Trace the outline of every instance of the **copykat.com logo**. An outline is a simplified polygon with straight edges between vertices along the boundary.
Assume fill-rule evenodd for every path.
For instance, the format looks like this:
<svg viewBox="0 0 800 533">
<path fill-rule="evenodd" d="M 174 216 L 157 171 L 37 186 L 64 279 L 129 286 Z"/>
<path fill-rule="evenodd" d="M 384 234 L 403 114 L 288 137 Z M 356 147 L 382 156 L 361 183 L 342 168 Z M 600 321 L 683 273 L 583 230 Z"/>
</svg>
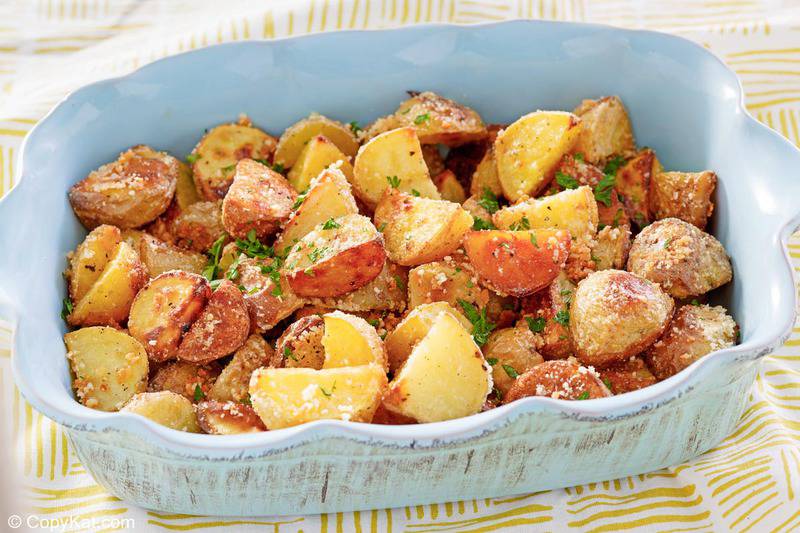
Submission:
<svg viewBox="0 0 800 533">
<path fill-rule="evenodd" d="M 13 530 L 23 528 L 27 530 L 42 530 L 59 532 L 63 531 L 84 530 L 93 531 L 109 529 L 135 529 L 135 522 L 133 518 L 85 517 L 81 518 L 73 517 L 48 517 L 33 514 L 29 515 L 12 515 L 8 517 L 7 524 Z"/>
</svg>

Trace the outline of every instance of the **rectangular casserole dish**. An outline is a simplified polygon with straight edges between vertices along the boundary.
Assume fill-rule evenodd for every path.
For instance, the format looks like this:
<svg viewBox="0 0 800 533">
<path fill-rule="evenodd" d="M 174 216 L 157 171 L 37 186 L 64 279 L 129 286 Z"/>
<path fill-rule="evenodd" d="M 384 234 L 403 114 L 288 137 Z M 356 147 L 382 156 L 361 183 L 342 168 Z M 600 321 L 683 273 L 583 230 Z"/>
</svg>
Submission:
<svg viewBox="0 0 800 533">
<path fill-rule="evenodd" d="M 15 323 L 13 367 L 20 390 L 33 407 L 67 428 L 76 451 L 89 472 L 115 495 L 146 508 L 177 513 L 240 515 L 316 513 L 387 507 L 523 493 L 638 474 L 681 462 L 708 450 L 730 433 L 740 416 L 760 358 L 785 341 L 795 320 L 795 289 L 784 243 L 798 223 L 800 153 L 788 141 L 755 121 L 744 111 L 742 91 L 736 76 L 708 51 L 686 40 L 662 34 L 569 23 L 518 21 L 478 26 L 431 25 L 385 31 L 332 33 L 274 41 L 220 45 L 160 60 L 129 75 L 87 86 L 70 95 L 31 131 L 23 147 L 17 187 L 0 203 L 0 241 L 7 253 L 0 264 L 0 316 Z M 260 434 L 221 437 L 176 432 L 134 415 L 98 412 L 74 401 L 62 338 L 65 327 L 58 314 L 64 294 L 63 257 L 86 235 L 65 198 L 69 186 L 131 145 L 144 142 L 178 156 L 187 155 L 204 128 L 247 113 L 257 125 L 275 134 L 311 110 L 330 116 L 365 123 L 391 110 L 407 89 L 432 90 L 476 108 L 488 122 L 507 122 L 534 109 L 571 109 L 583 98 L 617 93 L 627 105 L 639 144 L 652 146 L 666 168 L 684 170 L 714 169 L 719 175 L 713 231 L 733 258 L 734 282 L 714 295 L 741 326 L 742 344 L 705 357 L 685 371 L 654 386 L 620 396 L 576 403 L 532 397 L 469 418 L 415 426 L 375 426 L 328 420 Z"/>
</svg>

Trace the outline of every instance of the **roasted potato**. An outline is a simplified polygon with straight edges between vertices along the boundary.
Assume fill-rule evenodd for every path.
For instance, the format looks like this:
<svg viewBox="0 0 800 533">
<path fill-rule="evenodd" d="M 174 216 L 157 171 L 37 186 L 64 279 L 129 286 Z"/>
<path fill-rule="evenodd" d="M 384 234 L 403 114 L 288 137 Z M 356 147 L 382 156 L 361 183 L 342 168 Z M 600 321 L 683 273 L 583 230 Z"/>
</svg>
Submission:
<svg viewBox="0 0 800 533">
<path fill-rule="evenodd" d="M 171 270 L 180 270 L 197 274 L 201 274 L 208 261 L 207 257 L 199 253 L 181 248 L 164 242 L 143 232 L 138 240 L 138 249 L 140 257 L 150 277 L 154 277 Z"/>
<path fill-rule="evenodd" d="M 65 334 L 64 339 L 73 376 L 72 386 L 80 402 L 87 407 L 104 411 L 117 411 L 135 394 L 146 390 L 148 375 L 148 359 L 143 346 L 135 339 L 123 332 L 111 327 L 94 326 L 84 328 Z"/>
<path fill-rule="evenodd" d="M 503 189 L 500 183 L 497 170 L 497 163 L 494 154 L 494 149 L 491 145 L 486 151 L 483 157 L 478 163 L 471 178 L 470 187 L 470 195 L 482 195 L 487 189 L 495 195 L 499 196 L 503 194 Z"/>
<path fill-rule="evenodd" d="M 102 325 L 117 326 L 124 323 L 128 315 L 132 303 L 140 288 L 146 283 L 147 277 L 146 269 L 139 259 L 139 254 L 125 242 L 118 242 L 110 260 L 103 269 L 99 277 L 91 286 L 82 298 L 74 304 L 74 308 L 67 318 L 68 323 L 73 326 L 83 326 Z"/>
<path fill-rule="evenodd" d="M 674 217 L 683 220 L 696 226 L 701 230 L 705 229 L 707 222 L 713 211 L 714 205 L 711 198 L 715 190 L 717 178 L 715 173 L 710 171 L 705 171 L 696 173 L 676 172 L 658 172 L 653 175 L 649 198 L 651 211 L 655 220 Z"/>
<path fill-rule="evenodd" d="M 595 235 L 598 225 L 598 214 L 597 203 L 590 187 L 582 186 L 575 189 L 566 190 L 543 198 L 525 200 L 514 205 L 502 208 L 493 214 L 493 222 L 499 229 L 542 229 L 546 228 L 567 230 L 574 240 L 590 240 Z"/>
<path fill-rule="evenodd" d="M 195 406 L 197 421 L 201 429 L 206 433 L 214 435 L 225 435 L 260 432 L 268 430 L 255 411 L 251 406 L 236 402 L 220 402 L 211 400 L 199 403 Z"/>
<path fill-rule="evenodd" d="M 573 360 L 557 360 L 545 362 L 534 367 L 517 378 L 504 398 L 504 403 L 508 404 L 522 398 L 532 396 L 542 396 L 565 400 L 584 400 L 612 396 L 594 369 L 581 366 Z"/>
<path fill-rule="evenodd" d="M 599 370 L 600 378 L 612 394 L 616 395 L 640 389 L 655 384 L 658 380 L 648 368 L 640 357 L 632 357 L 624 361 L 603 369 Z"/>
<path fill-rule="evenodd" d="M 349 158 L 331 141 L 322 135 L 318 135 L 309 140 L 307 144 L 300 153 L 299 157 L 287 175 L 288 183 L 297 191 L 307 191 L 312 180 L 317 177 L 323 170 L 335 164 L 339 171 L 343 173 L 349 182 L 353 182 L 353 168 Z"/>
<path fill-rule="evenodd" d="M 432 92 L 410 93 L 412 97 L 401 103 L 394 115 L 398 125 L 394 127 L 413 127 L 423 144 L 443 144 L 449 146 L 457 146 L 465 143 L 482 139 L 488 135 L 486 127 L 477 112 L 467 107 Z"/>
<path fill-rule="evenodd" d="M 414 309 L 423 304 L 434 302 L 446 302 L 452 306 L 458 308 L 458 301 L 462 300 L 476 305 L 480 307 L 485 307 L 489 300 L 488 291 L 479 285 L 478 275 L 470 264 L 465 262 L 457 262 L 451 258 L 448 260 L 431 262 L 416 267 L 409 272 L 408 287 L 409 308 Z"/>
<path fill-rule="evenodd" d="M 225 229 L 222 222 L 222 202 L 203 201 L 192 204 L 175 217 L 170 226 L 170 230 L 177 245 L 202 253 L 208 250 L 216 240 L 225 235 Z"/>
<path fill-rule="evenodd" d="M 245 289 L 244 298 L 249 310 L 252 330 L 258 332 L 264 332 L 271 329 L 282 320 L 288 317 L 296 310 L 302 307 L 304 303 L 293 291 L 285 276 L 281 274 L 276 261 L 272 259 L 260 260 L 248 258 L 240 261 L 237 266 L 238 277 L 237 282 Z"/>
<path fill-rule="evenodd" d="M 117 246 L 122 239 L 122 234 L 118 228 L 110 225 L 101 225 L 91 231 L 84 240 L 71 255 L 67 277 L 69 284 L 69 294 L 72 301 L 76 302 L 80 301 L 97 281 L 117 250 Z"/>
<path fill-rule="evenodd" d="M 383 369 L 376 364 L 316 370 L 305 368 L 262 368 L 254 371 L 250 384 L 250 396 L 253 407 L 267 427 L 273 430 L 322 419 L 338 419 L 356 422 L 370 422 L 377 408 L 386 385 L 386 376 Z"/>
<path fill-rule="evenodd" d="M 444 162 L 438 145 L 432 144 L 422 145 L 422 154 L 430 176 L 437 176 L 446 170 Z"/>
<path fill-rule="evenodd" d="M 582 364 L 604 367 L 620 362 L 645 350 L 656 341 L 668 326 L 674 310 L 674 301 L 657 284 L 635 274 L 617 270 L 604 270 L 590 275 L 579 284 L 572 301 L 568 319 L 576 355 Z"/>
<path fill-rule="evenodd" d="M 293 167 L 299 158 L 305 146 L 315 137 L 321 135 L 331 141 L 345 156 L 353 157 L 358 149 L 358 143 L 351 129 L 341 123 L 313 112 L 309 117 L 305 118 L 286 129 L 279 139 L 274 157 L 274 162 L 281 165 L 285 168 Z"/>
<path fill-rule="evenodd" d="M 696 305 L 683 305 L 676 313 L 671 325 L 663 336 L 645 352 L 645 358 L 649 367 L 658 379 L 665 379 L 679 372 L 711 352 L 734 346 L 736 342 L 738 327 L 722 306 Z"/>
<path fill-rule="evenodd" d="M 247 338 L 250 330 L 250 320 L 248 308 L 240 290 L 227 279 L 222 281 L 209 298 L 205 307 L 182 338 L 175 357 L 181 360 L 200 364 L 209 362 L 231 354 L 243 345 Z"/>
<path fill-rule="evenodd" d="M 243 346 L 239 348 L 214 382 L 206 397 L 210 400 L 221 402 L 242 402 L 249 400 L 249 383 L 253 371 L 263 366 L 278 366 L 275 352 L 260 334 L 253 334 L 247 340 Z"/>
<path fill-rule="evenodd" d="M 730 261 L 721 243 L 715 238 L 691 224 L 676 218 L 667 218 L 649 225 L 636 236 L 631 247 L 627 264 L 628 270 L 660 285 L 667 293 L 676 298 L 688 298 L 706 293 L 729 282 L 732 278 L 732 269 Z"/>
<path fill-rule="evenodd" d="M 135 394 L 120 411 L 137 414 L 149 419 L 161 425 L 180 431 L 195 433 L 199 434 L 200 430 L 194 408 L 191 402 L 181 395 L 169 391 L 149 392 Z"/>
<path fill-rule="evenodd" d="M 341 296 L 329 298 L 313 298 L 309 299 L 311 303 L 324 307 L 350 312 L 385 311 L 402 311 L 406 308 L 408 280 L 408 272 L 406 268 L 397 265 L 387 260 L 378 276 L 361 288 Z"/>
<path fill-rule="evenodd" d="M 290 368 L 299 367 L 318 370 L 322 369 L 326 358 L 326 352 L 322 342 L 325 331 L 325 323 L 322 317 L 318 315 L 309 315 L 301 318 L 292 323 L 277 340 L 276 347 L 276 355 L 281 358 L 280 364 L 273 366 Z"/>
<path fill-rule="evenodd" d="M 312 179 L 306 193 L 298 198 L 299 205 L 292 213 L 275 243 L 274 248 L 281 251 L 293 245 L 319 225 L 331 219 L 335 219 L 348 214 L 358 214 L 358 207 L 352 195 L 350 185 L 342 171 L 334 166 L 323 170 L 318 176 Z"/>
<path fill-rule="evenodd" d="M 184 210 L 201 199 L 194 182 L 191 167 L 182 161 L 179 161 L 179 167 L 174 198 L 174 202 L 179 210 Z"/>
<path fill-rule="evenodd" d="M 414 192 L 425 198 L 439 199 L 440 195 L 430 177 L 423 157 L 420 142 L 413 128 L 407 127 L 392 130 L 377 136 L 361 147 L 355 159 L 353 188 L 356 196 L 370 208 L 374 209 L 387 189 L 394 188 L 410 194 Z"/>
<path fill-rule="evenodd" d="M 643 228 L 652 221 L 650 214 L 650 197 L 654 176 L 661 172 L 661 166 L 652 149 L 645 148 L 616 171 L 615 186 L 621 198 L 627 217 L 634 221 L 639 228 Z"/>
<path fill-rule="evenodd" d="M 535 366 L 544 362 L 542 355 L 537 352 L 536 347 L 538 343 L 535 335 L 526 325 L 497 330 L 492 333 L 483 349 L 483 353 L 486 360 L 492 368 L 492 374 L 495 391 L 500 400 L 506 395 L 518 376 L 523 374 Z"/>
<path fill-rule="evenodd" d="M 500 294 L 521 297 L 531 294 L 550 284 L 564 266 L 570 250 L 571 240 L 568 232 L 561 230 L 531 230 L 523 231 L 492 230 L 488 231 L 471 231 L 466 234 L 463 245 L 470 262 L 483 284 Z"/>
<path fill-rule="evenodd" d="M 387 255 L 394 262 L 401 265 L 412 266 L 440 259 L 454 252 L 460 246 L 463 235 L 471 228 L 473 221 L 471 216 L 458 204 L 442 200 L 435 200 L 413 196 L 396 191 L 388 191 L 376 207 L 374 218 L 376 226 L 381 227 L 385 241 Z"/>
<path fill-rule="evenodd" d="M 473 229 L 479 230 L 482 229 L 496 229 L 492 221 L 492 213 L 484 206 L 489 205 L 494 209 L 493 205 L 486 203 L 484 195 L 472 195 L 463 202 L 462 207 L 465 210 L 473 217 Z M 492 192 L 487 189 L 487 192 L 491 193 Z"/>
<path fill-rule="evenodd" d="M 523 319 L 517 326 L 525 326 L 533 333 L 537 334 L 539 338 L 536 349 L 547 359 L 565 359 L 573 355 L 572 338 L 569 326 L 570 308 L 576 287 L 562 271 L 547 289 L 539 291 L 524 299 L 522 303 Z"/>
<path fill-rule="evenodd" d="M 464 189 L 454 174 L 450 170 L 445 170 L 433 177 L 433 181 L 438 190 L 443 200 L 460 204 L 466 201 L 467 197 Z"/>
<path fill-rule="evenodd" d="M 151 361 L 160 362 L 174 358 L 177 354 L 181 339 L 204 309 L 211 294 L 211 289 L 207 280 L 201 276 L 181 271 L 170 271 L 153 278 L 136 295 L 130 308 L 128 326 L 130 334 L 143 344 Z"/>
<path fill-rule="evenodd" d="M 222 203 L 222 223 L 226 231 L 235 238 L 245 239 L 251 231 L 255 231 L 257 238 L 264 239 L 277 231 L 280 226 L 290 216 L 297 194 L 285 178 L 261 163 L 248 159 L 242 159 L 237 163 L 232 183 Z"/>
<path fill-rule="evenodd" d="M 492 387 L 491 371 L 468 331 L 452 313 L 443 311 L 436 318 L 425 336 L 415 345 L 407 359 L 390 384 L 383 400 L 384 406 L 391 411 L 414 419 L 419 422 L 437 422 L 479 413 Z"/>
<path fill-rule="evenodd" d="M 636 149 L 632 128 L 625 108 L 618 96 L 608 96 L 595 100 L 583 100 L 573 113 L 581 118 L 583 122 L 583 127 L 574 148 L 575 152 L 583 154 L 586 160 L 592 163 L 600 163 L 615 155 L 630 156 Z"/>
<path fill-rule="evenodd" d="M 378 335 L 374 327 L 361 317 L 344 313 L 339 310 L 323 315 L 324 325 L 324 333 L 321 340 L 325 354 L 323 369 L 373 364 L 384 368 L 384 372 L 388 369 L 387 358 L 383 342 Z"/>
<path fill-rule="evenodd" d="M 219 365 L 214 362 L 203 365 L 180 361 L 172 361 L 158 368 L 151 378 L 147 388 L 148 392 L 170 391 L 179 394 L 196 403 L 206 397 L 212 389 L 221 371 Z"/>
<path fill-rule="evenodd" d="M 616 269 L 623 269 L 626 264 L 631 243 L 631 233 L 629 227 L 627 225 L 618 227 L 607 226 L 598 232 L 591 253 L 595 266 L 595 270 Z"/>
<path fill-rule="evenodd" d="M 261 130 L 252 126 L 249 120 L 245 118 L 237 123 L 225 124 L 210 129 L 198 143 L 188 158 L 192 163 L 193 176 L 198 191 L 203 199 L 213 201 L 223 199 L 232 183 L 236 165 L 239 160 L 247 158 L 267 161 L 276 149 L 276 139 Z"/>
<path fill-rule="evenodd" d="M 383 404 L 380 404 L 374 414 L 371 423 L 383 425 L 401 425 L 414 424 L 417 422 L 413 419 L 393 412 L 385 408 Z"/>
<path fill-rule="evenodd" d="M 581 120 L 571 113 L 556 111 L 537 111 L 522 117 L 498 133 L 493 147 L 498 179 L 505 197 L 514 203 L 526 196 L 535 196 L 544 189 L 551 178 L 554 169 L 564 154 L 572 150 L 581 132 Z"/>
<path fill-rule="evenodd" d="M 147 146 L 138 145 L 122 153 L 116 161 L 104 165 L 90 173 L 88 177 L 72 186 L 68 195 L 70 203 L 76 215 L 85 227 L 91 229 L 102 224 L 108 224 L 123 228 L 132 228 L 141 226 L 156 219 L 169 206 L 175 192 L 179 169 L 179 161 L 164 152 L 158 152 Z"/>
<path fill-rule="evenodd" d="M 416 345 L 425 337 L 440 314 L 444 312 L 452 314 L 468 332 L 473 327 L 464 316 L 452 306 L 445 302 L 435 302 L 422 304 L 413 308 L 406 316 L 387 336 L 385 340 L 385 346 L 388 358 L 389 371 L 396 376 Z"/>
<path fill-rule="evenodd" d="M 361 215 L 352 214 L 330 220 L 318 226 L 299 241 L 286 258 L 284 267 L 288 282 L 294 292 L 300 296 L 319 297 L 336 297 L 358 289 L 367 284 L 378 276 L 383 268 L 386 257 L 382 237 L 369 219 Z"/>
</svg>

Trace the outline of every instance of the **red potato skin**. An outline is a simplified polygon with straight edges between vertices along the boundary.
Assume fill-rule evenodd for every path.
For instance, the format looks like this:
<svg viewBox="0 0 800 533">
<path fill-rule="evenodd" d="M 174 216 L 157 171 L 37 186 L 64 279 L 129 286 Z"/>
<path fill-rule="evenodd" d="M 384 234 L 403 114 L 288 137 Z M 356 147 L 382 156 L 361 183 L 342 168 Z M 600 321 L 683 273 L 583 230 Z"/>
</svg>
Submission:
<svg viewBox="0 0 800 533">
<path fill-rule="evenodd" d="M 553 360 L 538 365 L 518 377 L 505 397 L 503 403 L 507 404 L 522 398 L 532 396 L 542 396 L 565 400 L 593 399 L 611 396 L 610 392 L 598 376 L 592 371 L 582 367 L 573 360 Z"/>
<path fill-rule="evenodd" d="M 243 345 L 247 338 L 250 330 L 250 319 L 247 306 L 240 290 L 229 281 L 225 279 L 211 295 L 205 308 L 198 318 L 192 325 L 184 337 L 178 349 L 177 359 L 199 364 L 203 364 L 231 354 Z"/>
<path fill-rule="evenodd" d="M 330 258 L 304 270 L 299 270 L 292 272 L 287 275 L 288 282 L 293 291 L 299 296 L 314 297 L 334 297 L 343 295 L 363 287 L 379 275 L 386 260 L 386 255 L 382 242 L 377 239 L 343 251 Z"/>
<path fill-rule="evenodd" d="M 492 230 L 488 231 L 471 231 L 466 234 L 463 245 L 470 262 L 483 282 L 498 293 L 518 297 L 527 296 L 549 285 L 556 277 L 565 264 L 571 247 L 571 240 L 569 232 L 561 230 L 533 230 L 523 231 Z"/>
</svg>

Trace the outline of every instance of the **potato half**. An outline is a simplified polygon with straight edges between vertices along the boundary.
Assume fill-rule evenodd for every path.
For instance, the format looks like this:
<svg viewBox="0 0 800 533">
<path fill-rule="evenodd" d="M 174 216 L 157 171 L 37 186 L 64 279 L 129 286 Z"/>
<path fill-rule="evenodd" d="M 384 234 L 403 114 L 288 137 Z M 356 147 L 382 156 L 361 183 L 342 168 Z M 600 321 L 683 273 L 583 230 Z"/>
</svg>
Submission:
<svg viewBox="0 0 800 533">
<path fill-rule="evenodd" d="M 585 400 L 611 396 L 610 392 L 601 380 L 598 373 L 592 369 L 581 366 L 573 360 L 562 360 L 550 361 L 537 365 L 517 378 L 504 398 L 504 403 L 510 403 L 527 396 L 542 396 L 565 400 Z"/>
<path fill-rule="evenodd" d="M 501 400 L 508 393 L 518 376 L 523 374 L 535 366 L 544 362 L 542 355 L 536 350 L 538 343 L 535 335 L 525 324 L 514 327 L 497 330 L 492 333 L 483 349 L 485 358 L 492 368 L 492 374 L 495 390 Z"/>
<path fill-rule="evenodd" d="M 435 261 L 418 266 L 409 271 L 408 290 L 409 308 L 414 309 L 423 304 L 434 302 L 445 302 L 454 307 L 458 308 L 458 301 L 462 300 L 484 308 L 488 300 L 487 290 L 480 286 L 477 274 L 469 263 L 456 261 L 451 259 L 450 261 Z"/>
<path fill-rule="evenodd" d="M 200 431 L 193 404 L 183 396 L 169 391 L 149 392 L 136 394 L 120 411 L 137 414 L 149 419 L 161 425 L 180 431 L 195 433 L 199 433 Z"/>
<path fill-rule="evenodd" d="M 248 258 L 241 260 L 237 267 L 238 276 L 237 281 L 245 289 L 244 296 L 250 315 L 252 329 L 256 332 L 264 332 L 271 329 L 281 321 L 303 306 L 304 302 L 293 291 L 285 276 L 278 271 L 275 261 L 270 259 L 264 260 Z"/>
<path fill-rule="evenodd" d="M 654 175 L 651 182 L 650 199 L 650 208 L 653 215 L 656 220 L 673 217 L 681 219 L 696 226 L 703 231 L 714 208 L 712 197 L 715 190 L 717 178 L 715 173 L 710 171 L 693 173 L 679 172 L 659 172 Z"/>
<path fill-rule="evenodd" d="M 324 325 L 324 332 L 321 342 L 325 352 L 324 369 L 372 364 L 382 367 L 385 371 L 388 367 L 383 342 L 378 335 L 375 328 L 362 318 L 338 311 L 323 315 Z"/>
<path fill-rule="evenodd" d="M 80 301 L 99 278 L 115 252 L 118 244 L 122 239 L 122 235 L 118 227 L 107 225 L 101 225 L 91 231 L 71 256 L 68 276 L 70 297 L 74 303 Z"/>
<path fill-rule="evenodd" d="M 293 167 L 296 163 L 306 145 L 315 137 L 321 135 L 327 138 L 343 153 L 347 156 L 354 156 L 358 148 L 358 143 L 351 129 L 343 124 L 313 112 L 309 117 L 305 118 L 286 129 L 279 139 L 274 158 L 275 163 L 280 164 L 285 168 Z"/>
<path fill-rule="evenodd" d="M 255 411 L 251 406 L 236 402 L 204 401 L 195 406 L 198 424 L 205 433 L 215 435 L 224 435 L 261 432 L 267 429 Z"/>
<path fill-rule="evenodd" d="M 477 112 L 466 106 L 432 92 L 427 91 L 420 93 L 412 93 L 410 98 L 401 103 L 394 115 L 398 127 L 403 126 L 414 127 L 420 140 L 423 144 L 443 144 L 449 146 L 458 146 L 462 144 L 486 138 L 488 134 L 486 126 Z"/>
<path fill-rule="evenodd" d="M 613 155 L 630 156 L 635 150 L 635 143 L 632 129 L 626 109 L 620 99 L 616 96 L 608 96 L 596 100 L 586 99 L 573 112 L 583 120 L 583 127 L 574 148 L 575 152 L 583 154 L 584 158 L 591 163 L 599 163 L 604 162 Z"/>
<path fill-rule="evenodd" d="M 325 349 L 322 343 L 322 339 L 325 331 L 325 324 L 323 318 L 317 313 L 300 318 L 287 327 L 276 342 L 276 361 L 279 357 L 279 363 L 271 366 L 293 368 L 300 367 L 321 370 L 325 361 Z"/>
<path fill-rule="evenodd" d="M 223 402 L 231 401 L 240 402 L 249 398 L 249 383 L 253 371 L 263 366 L 274 366 L 275 354 L 270 344 L 266 342 L 260 334 L 253 334 L 247 340 L 243 346 L 239 348 L 217 378 L 207 395 L 208 399 Z"/>
<path fill-rule="evenodd" d="M 186 209 L 181 211 L 169 225 L 169 231 L 174 235 L 174 239 L 179 246 L 199 252 L 205 252 L 212 246 L 215 241 L 225 234 L 225 229 L 222 222 L 222 201 L 201 201 L 190 205 Z"/>
<path fill-rule="evenodd" d="M 110 327 L 94 326 L 80 329 L 66 334 L 63 338 L 67 348 L 67 355 L 73 375 L 72 385 L 80 402 L 88 407 L 104 411 L 118 411 L 134 394 L 146 391 L 148 375 L 148 358 L 143 346 L 135 339 L 119 330 Z"/>
<path fill-rule="evenodd" d="M 661 166 L 653 151 L 646 147 L 616 171 L 615 187 L 621 198 L 627 217 L 634 221 L 639 228 L 643 228 L 652 221 L 650 209 L 650 195 L 653 187 L 652 183 L 654 178 L 661 170 Z"/>
<path fill-rule="evenodd" d="M 203 271 L 208 261 L 207 257 L 199 253 L 166 243 L 146 233 L 142 233 L 138 241 L 138 249 L 140 257 L 145 266 L 150 277 L 154 277 L 171 270 L 180 270 L 192 273 L 199 274 Z"/>
<path fill-rule="evenodd" d="M 397 265 L 387 260 L 378 276 L 361 288 L 338 297 L 320 298 L 310 298 L 312 304 L 328 308 L 333 308 L 348 312 L 385 311 L 403 311 L 406 307 L 407 291 L 409 279 L 407 269 Z"/>
</svg>

